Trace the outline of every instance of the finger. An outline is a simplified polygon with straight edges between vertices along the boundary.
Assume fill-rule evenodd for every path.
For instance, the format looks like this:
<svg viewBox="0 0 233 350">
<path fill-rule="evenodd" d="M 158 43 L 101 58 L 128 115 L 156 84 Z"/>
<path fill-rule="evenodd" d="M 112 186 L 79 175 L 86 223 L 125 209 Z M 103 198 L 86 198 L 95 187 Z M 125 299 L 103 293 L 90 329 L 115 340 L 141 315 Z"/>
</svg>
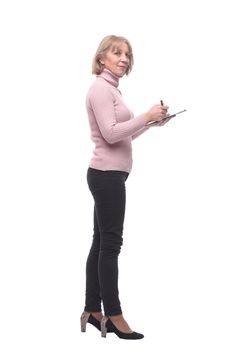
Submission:
<svg viewBox="0 0 233 350">
<path fill-rule="evenodd" d="M 164 119 L 164 118 L 166 115 L 166 111 L 165 110 L 161 110 L 160 113 L 160 118 L 163 119 Z"/>
<path fill-rule="evenodd" d="M 167 118 L 164 120 L 164 124 L 165 124 L 170 121 L 171 118 Z"/>
<path fill-rule="evenodd" d="M 162 126 L 166 124 L 171 118 L 167 118 L 163 119 L 160 123 L 160 126 Z"/>
<path fill-rule="evenodd" d="M 164 120 L 160 121 L 157 125 L 159 126 L 163 126 L 164 124 Z"/>
</svg>

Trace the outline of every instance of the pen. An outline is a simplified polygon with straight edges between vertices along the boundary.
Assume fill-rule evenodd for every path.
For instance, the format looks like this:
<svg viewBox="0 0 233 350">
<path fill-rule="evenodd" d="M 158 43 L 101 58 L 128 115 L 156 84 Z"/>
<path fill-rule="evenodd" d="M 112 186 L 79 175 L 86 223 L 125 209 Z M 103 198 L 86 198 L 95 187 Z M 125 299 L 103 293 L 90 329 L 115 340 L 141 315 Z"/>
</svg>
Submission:
<svg viewBox="0 0 233 350">
<path fill-rule="evenodd" d="M 160 100 L 161 107 L 162 106 L 164 106 L 163 100 Z M 162 118 L 165 119 L 167 118 Z"/>
</svg>

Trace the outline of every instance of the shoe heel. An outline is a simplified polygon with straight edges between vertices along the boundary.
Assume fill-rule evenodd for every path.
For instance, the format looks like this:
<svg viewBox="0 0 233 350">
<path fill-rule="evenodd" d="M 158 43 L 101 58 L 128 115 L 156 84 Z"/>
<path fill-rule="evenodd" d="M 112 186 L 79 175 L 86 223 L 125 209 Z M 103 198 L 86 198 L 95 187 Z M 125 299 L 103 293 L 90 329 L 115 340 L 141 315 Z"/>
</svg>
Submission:
<svg viewBox="0 0 233 350">
<path fill-rule="evenodd" d="M 90 314 L 91 313 L 89 313 L 85 311 L 84 311 L 81 316 L 80 318 L 81 332 L 86 332 L 86 325 L 88 321 Z"/>
<path fill-rule="evenodd" d="M 108 320 L 108 318 L 104 316 L 101 321 L 101 336 L 105 338 L 106 338 L 107 330 L 106 323 Z"/>
</svg>

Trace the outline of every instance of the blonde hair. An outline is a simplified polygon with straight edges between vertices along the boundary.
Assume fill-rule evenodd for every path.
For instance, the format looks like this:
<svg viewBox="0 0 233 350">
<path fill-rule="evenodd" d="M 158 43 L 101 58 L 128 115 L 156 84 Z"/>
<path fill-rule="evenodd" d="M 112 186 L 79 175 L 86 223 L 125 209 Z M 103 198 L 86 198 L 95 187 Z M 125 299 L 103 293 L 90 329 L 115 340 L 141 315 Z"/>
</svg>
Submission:
<svg viewBox="0 0 233 350">
<path fill-rule="evenodd" d="M 116 48 L 123 42 L 127 44 L 129 51 L 129 63 L 128 67 L 126 71 L 126 75 L 127 75 L 131 72 L 133 65 L 134 62 L 132 49 L 131 45 L 128 40 L 124 37 L 120 36 L 110 35 L 103 38 L 98 47 L 92 62 L 92 74 L 94 74 L 98 75 L 103 71 L 104 67 L 104 66 L 100 61 L 100 60 L 105 54 L 105 53 L 111 49 L 113 50 Z"/>
</svg>

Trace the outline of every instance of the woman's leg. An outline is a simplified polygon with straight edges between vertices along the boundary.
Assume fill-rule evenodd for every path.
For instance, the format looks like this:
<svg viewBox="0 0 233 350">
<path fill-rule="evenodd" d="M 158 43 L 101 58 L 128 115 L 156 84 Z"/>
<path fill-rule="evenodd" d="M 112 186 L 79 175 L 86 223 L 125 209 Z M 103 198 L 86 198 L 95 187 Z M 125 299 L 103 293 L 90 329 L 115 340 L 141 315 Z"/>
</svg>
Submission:
<svg viewBox="0 0 233 350">
<path fill-rule="evenodd" d="M 132 329 L 128 325 L 123 316 L 120 304 L 118 289 L 118 257 L 123 241 L 122 237 L 125 212 L 125 203 L 126 199 L 125 190 L 125 181 L 128 175 L 124 173 L 114 172 L 110 172 L 108 181 L 105 179 L 105 189 L 104 193 L 96 193 L 95 195 L 96 210 L 100 232 L 100 244 L 99 267 L 99 279 L 105 315 L 109 317 L 118 330 L 125 333 L 132 333 Z"/>
<path fill-rule="evenodd" d="M 92 312 L 96 309 L 94 305 L 98 305 L 100 301 L 99 294 L 103 301 L 105 313 L 120 331 L 126 333 L 131 333 L 132 331 L 122 314 L 118 292 L 118 257 L 122 243 L 122 237 L 125 208 L 125 184 L 128 174 L 121 172 L 102 172 L 97 170 L 89 169 L 88 174 L 88 184 L 95 200 L 94 231 L 93 244 L 91 249 L 89 262 L 87 264 L 87 280 L 89 280 L 86 296 L 92 296 L 92 303 L 86 303 L 86 310 L 92 313 L 99 321 L 102 316 L 101 312 Z M 96 257 L 99 248 L 98 268 L 96 270 Z M 98 274 L 99 285 L 97 282 L 96 277 Z"/>
<path fill-rule="evenodd" d="M 118 289 L 118 258 L 123 240 L 122 238 L 125 209 L 125 181 L 128 175 L 127 173 L 116 171 L 101 171 L 90 169 L 88 173 L 88 183 L 95 202 L 95 208 L 100 236 L 100 248 L 98 266 L 98 272 L 101 295 L 103 302 L 105 314 L 109 316 L 120 315 L 122 312 L 120 304 Z"/>
<path fill-rule="evenodd" d="M 94 207 L 94 231 L 92 245 L 87 259 L 86 266 L 86 292 L 85 311 L 94 313 L 95 312 L 101 312 L 101 302 L 100 289 L 98 271 L 99 256 L 100 242 L 100 234 L 96 215 L 96 211 Z"/>
</svg>

